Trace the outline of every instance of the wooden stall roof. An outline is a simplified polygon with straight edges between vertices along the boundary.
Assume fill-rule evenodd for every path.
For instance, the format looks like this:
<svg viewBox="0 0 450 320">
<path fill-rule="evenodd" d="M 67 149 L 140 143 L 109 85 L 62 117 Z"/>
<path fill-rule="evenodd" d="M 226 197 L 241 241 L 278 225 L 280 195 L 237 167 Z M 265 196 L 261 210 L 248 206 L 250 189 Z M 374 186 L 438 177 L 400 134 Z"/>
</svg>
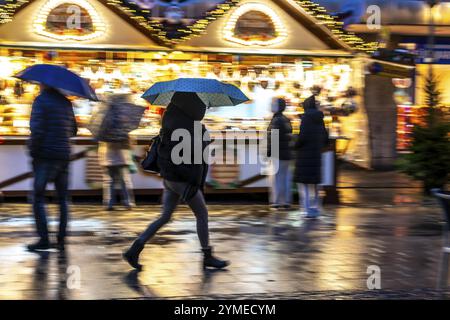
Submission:
<svg viewBox="0 0 450 320">
<path fill-rule="evenodd" d="M 101 3 L 115 13 L 132 26 L 154 42 L 156 46 L 163 47 L 168 49 L 183 45 L 187 40 L 206 33 L 208 27 L 212 22 L 225 16 L 235 7 L 240 4 L 241 0 L 228 0 L 224 1 L 205 13 L 204 17 L 198 20 L 191 25 L 183 27 L 179 30 L 180 37 L 170 38 L 161 23 L 151 18 L 150 10 L 144 9 L 129 1 L 123 0 L 90 0 L 91 2 L 95 1 Z M 322 41 L 332 50 L 340 50 L 348 52 L 356 51 L 365 52 L 373 52 L 376 48 L 376 44 L 372 43 L 367 43 L 353 33 L 344 30 L 341 23 L 327 13 L 325 9 L 313 1 L 301 0 L 270 0 L 284 10 L 300 24 Z M 18 13 L 36 0 L 4 0 L 0 5 L 0 25 L 13 21 L 15 17 Z"/>
</svg>

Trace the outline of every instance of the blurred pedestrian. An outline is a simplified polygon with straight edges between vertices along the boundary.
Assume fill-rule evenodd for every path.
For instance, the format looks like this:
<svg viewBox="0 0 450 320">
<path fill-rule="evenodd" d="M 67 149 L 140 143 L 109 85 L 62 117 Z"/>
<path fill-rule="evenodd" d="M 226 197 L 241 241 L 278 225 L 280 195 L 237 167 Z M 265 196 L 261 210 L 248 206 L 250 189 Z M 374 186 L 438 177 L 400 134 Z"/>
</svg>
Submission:
<svg viewBox="0 0 450 320">
<path fill-rule="evenodd" d="M 204 125 L 200 123 L 206 113 L 206 106 L 195 93 L 176 92 L 167 108 L 162 121 L 162 128 L 160 132 L 161 143 L 158 152 L 158 163 L 164 186 L 162 215 L 155 221 L 137 238 L 133 244 L 124 254 L 124 259 L 133 267 L 139 270 L 143 267 L 139 263 L 139 256 L 145 245 L 156 233 L 159 229 L 169 222 L 180 199 L 187 203 L 195 215 L 197 233 L 204 256 L 203 261 L 204 268 L 211 267 L 220 269 L 226 267 L 229 263 L 213 256 L 209 241 L 208 212 L 203 194 L 203 190 L 208 170 L 208 165 L 203 156 L 210 142 L 208 138 L 207 131 Z M 191 147 L 190 155 L 184 154 L 187 150 L 182 150 L 181 163 L 172 157 L 177 149 L 176 155 L 180 155 L 179 144 L 187 142 Z M 182 136 L 182 142 L 172 140 L 175 132 L 180 133 L 189 133 Z M 194 154 L 200 154 L 200 161 L 194 161 L 199 157 Z M 197 132 L 195 128 L 202 129 Z M 187 161 L 183 160 L 187 156 Z"/>
<path fill-rule="evenodd" d="M 291 121 L 283 113 L 286 108 L 286 101 L 282 98 L 273 98 L 271 107 L 274 114 L 272 119 L 268 127 L 268 157 L 271 158 L 273 174 L 271 178 L 272 187 L 271 190 L 271 207 L 275 209 L 283 208 L 288 210 L 291 206 L 291 192 L 292 178 L 291 169 L 292 151 L 292 147 L 291 143 L 292 139 L 292 128 Z M 272 138 L 273 130 L 278 130 L 278 138 L 277 145 L 272 145 Z M 272 148 L 278 148 L 274 154 Z"/>
<path fill-rule="evenodd" d="M 125 141 L 113 142 L 99 142 L 98 155 L 100 164 L 103 168 L 103 204 L 106 210 L 110 211 L 114 210 L 114 206 L 116 202 L 116 186 L 120 187 L 122 197 L 121 199 L 124 206 L 130 211 L 135 205 L 135 201 L 133 191 L 133 185 L 131 179 L 131 171 L 134 165 L 130 140 Z"/>
<path fill-rule="evenodd" d="M 301 206 L 305 212 L 306 217 L 313 218 L 320 216 L 320 207 L 319 190 L 318 186 L 321 182 L 321 171 L 322 151 L 328 143 L 328 133 L 325 127 L 324 120 L 324 115 L 317 107 L 315 96 L 313 95 L 303 102 L 304 113 L 301 120 L 300 132 L 295 145 L 296 155 L 296 162 L 295 167 L 294 180 L 298 185 L 299 194 L 301 201 Z"/>
<path fill-rule="evenodd" d="M 70 138 L 75 136 L 77 132 L 77 127 L 72 104 L 66 97 L 57 90 L 41 84 L 39 96 L 33 102 L 30 120 L 30 128 L 29 151 L 31 155 L 34 175 L 33 196 L 33 209 L 39 240 L 35 243 L 28 245 L 30 251 L 49 249 L 50 245 L 47 221 L 47 216 L 45 208 L 45 195 L 46 187 L 49 182 L 54 182 L 60 210 L 60 217 L 59 230 L 57 238 L 57 248 L 62 251 L 64 249 L 68 216 L 68 181 L 69 165 L 71 154 L 71 147 Z"/>
</svg>

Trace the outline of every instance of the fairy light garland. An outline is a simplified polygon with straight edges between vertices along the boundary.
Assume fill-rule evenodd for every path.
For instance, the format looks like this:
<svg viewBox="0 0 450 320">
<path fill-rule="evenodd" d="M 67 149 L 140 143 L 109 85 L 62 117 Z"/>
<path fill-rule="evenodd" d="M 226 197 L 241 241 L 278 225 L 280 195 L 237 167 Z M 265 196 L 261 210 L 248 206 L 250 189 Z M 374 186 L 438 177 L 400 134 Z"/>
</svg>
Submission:
<svg viewBox="0 0 450 320">
<path fill-rule="evenodd" d="M 140 8 L 137 4 L 123 0 L 106 0 L 105 3 L 109 6 L 114 7 L 134 21 L 140 26 L 147 30 L 163 44 L 169 46 L 173 46 L 196 36 L 203 34 L 210 23 L 223 16 L 242 1 L 238 0 L 228 0 L 223 3 L 219 4 L 213 9 L 207 12 L 204 17 L 193 24 L 184 28 L 176 29 L 178 36 L 174 38 L 170 38 L 163 26 L 159 21 L 150 19 L 150 10 Z M 293 0 L 298 5 L 307 13 L 315 18 L 321 24 L 327 27 L 339 40 L 344 42 L 357 51 L 369 53 L 376 51 L 378 47 L 378 43 L 374 42 L 367 43 L 362 39 L 352 32 L 344 31 L 343 24 L 334 17 L 328 14 L 325 8 L 312 1 L 306 0 Z M 12 21 L 15 12 L 22 6 L 33 0 L 6 0 L 6 4 L 0 5 L 0 24 Z"/>
<path fill-rule="evenodd" d="M 310 15 L 317 19 L 320 24 L 324 25 L 331 30 L 332 33 L 340 40 L 344 42 L 356 50 L 368 53 L 372 53 L 378 49 L 378 43 L 374 42 L 366 43 L 362 38 L 358 37 L 355 33 L 347 31 L 343 29 L 343 22 L 339 21 L 334 17 L 328 14 L 325 8 L 316 3 L 312 1 L 306 0 L 294 0 L 300 7 Z"/>
</svg>

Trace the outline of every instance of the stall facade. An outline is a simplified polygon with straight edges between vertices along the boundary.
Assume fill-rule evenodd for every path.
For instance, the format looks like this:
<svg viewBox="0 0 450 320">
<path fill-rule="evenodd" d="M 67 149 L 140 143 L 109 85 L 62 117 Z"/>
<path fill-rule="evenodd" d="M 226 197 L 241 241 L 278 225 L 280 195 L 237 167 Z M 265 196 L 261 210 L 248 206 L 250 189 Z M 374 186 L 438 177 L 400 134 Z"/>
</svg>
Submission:
<svg viewBox="0 0 450 320">
<path fill-rule="evenodd" d="M 211 110 L 205 120 L 215 139 L 220 142 L 221 157 L 235 159 L 234 164 L 227 161 L 212 166 L 209 181 L 210 191 L 227 190 L 255 191 L 267 188 L 266 165 L 262 149 L 263 134 L 270 118 L 270 98 L 276 96 L 284 96 L 288 102 L 287 114 L 291 117 L 296 131 L 299 126 L 300 103 L 319 85 L 322 89 L 320 99 L 330 134 L 336 138 L 338 151 L 348 160 L 365 167 L 371 167 L 371 152 L 368 130 L 369 126 L 364 101 L 364 92 L 366 68 L 369 64 L 366 53 L 375 50 L 375 44 L 366 43 L 354 35 L 343 31 L 340 25 L 319 6 L 311 1 L 269 0 L 220 1 L 202 10 L 199 17 L 187 17 L 188 8 L 175 4 L 165 8 L 162 17 L 153 14 L 158 7 L 148 8 L 145 4 L 114 0 L 48 0 L 18 1 L 14 0 L 0 6 L 0 60 L 2 64 L 0 94 L 0 133 L 2 137 L 0 167 L 0 186 L 6 194 L 24 193 L 31 188 L 29 177 L 30 167 L 26 149 L 31 104 L 37 93 L 36 86 L 19 82 L 11 76 L 33 63 L 51 63 L 63 65 L 87 78 L 100 96 L 126 92 L 136 95 L 136 103 L 146 103 L 138 97 L 153 83 L 180 77 L 202 77 L 213 78 L 237 85 L 252 99 L 250 103 L 231 108 L 227 107 Z M 86 127 L 96 104 L 75 99 L 75 111 L 80 128 L 78 137 L 74 139 L 75 146 L 71 188 L 75 192 L 84 193 L 98 190 L 102 172 L 96 162 L 96 145 Z M 140 128 L 132 133 L 137 142 L 135 153 L 141 156 L 149 139 L 159 131 L 160 114 L 158 106 L 148 106 Z M 158 177 L 140 172 L 133 177 L 137 192 L 158 192 L 162 184 Z M 324 184 L 334 184 L 333 169 L 325 165 Z"/>
</svg>

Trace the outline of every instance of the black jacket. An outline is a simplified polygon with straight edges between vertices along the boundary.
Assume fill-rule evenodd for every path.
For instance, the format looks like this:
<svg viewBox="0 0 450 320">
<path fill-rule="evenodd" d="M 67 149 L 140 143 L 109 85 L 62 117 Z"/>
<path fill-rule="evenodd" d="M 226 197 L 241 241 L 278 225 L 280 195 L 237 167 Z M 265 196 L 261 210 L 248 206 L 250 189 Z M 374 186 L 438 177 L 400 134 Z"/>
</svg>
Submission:
<svg viewBox="0 0 450 320">
<path fill-rule="evenodd" d="M 291 146 L 292 138 L 292 127 L 291 122 L 282 112 L 278 112 L 274 114 L 274 115 L 267 129 L 268 133 L 267 137 L 268 139 L 268 157 L 276 157 L 276 154 L 272 154 L 272 130 L 279 129 L 279 142 L 278 159 L 283 160 L 292 160 L 293 157 L 292 152 L 292 144 Z"/>
<path fill-rule="evenodd" d="M 158 152 L 158 165 L 161 171 L 160 173 L 163 178 L 170 181 L 183 182 L 195 187 L 202 188 L 204 184 L 208 170 L 208 166 L 203 157 L 204 152 L 210 142 L 208 133 L 204 125 L 200 123 L 205 114 L 206 107 L 197 95 L 192 93 L 176 93 L 163 116 L 162 123 L 162 127 L 160 132 L 161 142 Z M 177 160 L 172 157 L 172 152 L 179 159 Z M 177 133 L 181 135 L 178 138 Z"/>
<path fill-rule="evenodd" d="M 30 121 L 30 129 L 31 133 L 28 145 L 31 157 L 40 159 L 61 160 L 70 160 L 71 148 L 70 138 L 76 135 L 77 131 L 77 127 L 72 104 L 64 95 L 54 89 L 49 88 L 42 91 L 40 95 L 35 100 L 32 106 Z"/>
<path fill-rule="evenodd" d="M 324 148 L 328 143 L 328 133 L 325 127 L 324 120 L 324 114 L 316 108 L 316 104 L 314 96 L 313 96 L 305 100 L 304 105 L 305 112 L 302 118 L 300 129 L 300 134 L 298 135 L 295 147 L 296 153 L 296 161 L 294 177 L 294 181 L 298 183 L 311 184 L 317 184 L 321 183 L 321 155 Z"/>
</svg>

